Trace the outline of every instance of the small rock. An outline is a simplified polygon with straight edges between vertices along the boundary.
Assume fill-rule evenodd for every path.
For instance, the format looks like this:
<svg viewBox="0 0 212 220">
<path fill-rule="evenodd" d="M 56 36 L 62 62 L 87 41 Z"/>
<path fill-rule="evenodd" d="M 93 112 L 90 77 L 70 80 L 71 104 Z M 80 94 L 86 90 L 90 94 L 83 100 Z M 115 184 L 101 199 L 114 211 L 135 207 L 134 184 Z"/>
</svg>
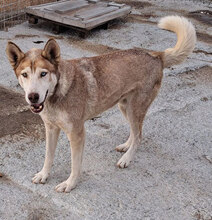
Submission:
<svg viewBox="0 0 212 220">
<path fill-rule="evenodd" d="M 206 102 L 207 100 L 208 102 L 208 98 L 206 97 L 202 97 L 201 100 L 202 101 Z"/>
</svg>

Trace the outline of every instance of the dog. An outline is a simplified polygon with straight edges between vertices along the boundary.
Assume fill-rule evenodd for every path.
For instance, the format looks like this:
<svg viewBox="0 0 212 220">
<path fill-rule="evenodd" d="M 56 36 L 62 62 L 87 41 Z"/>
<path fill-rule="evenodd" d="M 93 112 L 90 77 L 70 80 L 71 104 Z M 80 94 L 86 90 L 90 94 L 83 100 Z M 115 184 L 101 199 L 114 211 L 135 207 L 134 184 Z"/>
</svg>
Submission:
<svg viewBox="0 0 212 220">
<path fill-rule="evenodd" d="M 176 33 L 178 38 L 175 47 L 167 49 L 163 52 L 157 51 L 144 51 L 141 49 L 120 50 L 99 56 L 69 60 L 63 60 L 60 55 L 60 47 L 54 39 L 49 39 L 44 48 L 45 49 L 32 49 L 26 53 L 22 52 L 20 48 L 12 42 L 8 42 L 6 50 L 7 55 L 21 86 L 25 92 L 25 98 L 30 107 L 32 112 L 40 115 L 44 123 L 46 132 L 46 149 L 44 166 L 40 172 L 36 174 L 32 180 L 33 183 L 45 183 L 49 175 L 53 160 L 59 134 L 61 129 L 66 133 L 71 144 L 71 158 L 72 168 L 71 173 L 68 179 L 60 184 L 55 188 L 57 192 L 69 192 L 75 188 L 80 174 L 85 137 L 85 132 L 84 125 L 85 121 L 94 117 L 117 104 L 126 119 L 130 125 L 130 134 L 126 143 L 117 146 L 116 151 L 125 152 L 117 164 L 119 168 L 127 168 L 141 142 L 143 120 L 150 105 L 156 96 L 160 88 L 163 75 L 163 69 L 182 62 L 193 51 L 196 40 L 196 34 L 194 26 L 184 17 L 174 16 L 168 16 L 161 19 L 158 26 L 163 29 L 171 31 Z"/>
</svg>

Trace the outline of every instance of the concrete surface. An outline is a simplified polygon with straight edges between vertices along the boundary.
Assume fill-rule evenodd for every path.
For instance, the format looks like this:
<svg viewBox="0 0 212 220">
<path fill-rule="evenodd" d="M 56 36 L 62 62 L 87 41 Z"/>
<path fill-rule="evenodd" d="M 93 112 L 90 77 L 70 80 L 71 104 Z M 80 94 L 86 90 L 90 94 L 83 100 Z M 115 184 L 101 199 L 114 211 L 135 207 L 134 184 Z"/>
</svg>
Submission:
<svg viewBox="0 0 212 220">
<path fill-rule="evenodd" d="M 75 32 L 69 31 L 59 35 L 53 35 L 49 24 L 41 23 L 35 26 L 30 26 L 26 23 L 10 28 L 8 32 L 0 31 L 0 120 L 1 124 L 0 133 L 0 196 L 0 220 L 22 219 L 131 219 L 188 220 L 192 219 L 203 220 L 212 220 L 212 214 L 212 78 L 212 42 L 211 38 L 212 32 L 211 20 L 194 17 L 189 12 L 199 10 L 211 10 L 212 6 L 209 1 L 190 1 L 158 0 L 145 2 L 137 1 L 119 1 L 131 4 L 133 8 L 132 13 L 129 17 L 115 23 L 107 30 L 96 30 L 85 40 L 80 39 Z M 8 62 L 4 51 L 8 40 L 14 41 L 25 51 L 33 47 L 43 47 L 49 36 L 55 36 L 60 45 L 63 58 L 72 58 L 96 55 L 118 49 L 123 49 L 137 47 L 163 50 L 173 45 L 177 39 L 175 35 L 157 28 L 156 23 L 161 16 L 176 14 L 189 17 L 196 27 L 198 40 L 194 53 L 182 64 L 165 70 L 162 87 L 158 96 L 149 110 L 143 127 L 143 141 L 134 160 L 127 169 L 121 170 L 115 166 L 122 153 L 115 152 L 115 146 L 127 140 L 129 130 L 128 126 L 118 109 L 114 107 L 97 118 L 86 123 L 87 135 L 82 174 L 77 188 L 68 194 L 59 194 L 54 191 L 54 187 L 68 177 L 70 172 L 70 150 L 67 138 L 61 133 L 51 176 L 46 185 L 35 185 L 30 182 L 33 175 L 42 168 L 45 149 L 43 125 L 39 118 L 30 113 L 20 92 L 22 92 Z M 35 45 L 36 41 L 45 41 Z"/>
</svg>

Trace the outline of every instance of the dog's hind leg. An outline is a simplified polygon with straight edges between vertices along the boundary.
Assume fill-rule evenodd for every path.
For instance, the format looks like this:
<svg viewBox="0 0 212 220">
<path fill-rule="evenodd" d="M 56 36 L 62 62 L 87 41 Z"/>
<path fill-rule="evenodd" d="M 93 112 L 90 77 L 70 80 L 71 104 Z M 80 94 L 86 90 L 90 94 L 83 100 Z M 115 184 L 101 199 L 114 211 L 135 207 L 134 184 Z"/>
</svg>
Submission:
<svg viewBox="0 0 212 220">
<path fill-rule="evenodd" d="M 131 144 L 132 140 L 132 136 L 131 133 L 133 132 L 130 132 L 130 135 L 127 141 L 124 143 L 116 147 L 116 150 L 120 152 L 126 152 L 129 148 Z M 127 98 L 124 99 L 120 102 L 118 104 L 119 108 L 124 116 L 125 116 L 126 120 L 129 121 L 129 119 L 128 119 L 126 110 L 127 106 Z"/>
<path fill-rule="evenodd" d="M 44 165 L 41 171 L 35 175 L 32 179 L 32 182 L 35 183 L 45 183 L 49 175 L 52 165 L 54 157 L 56 147 L 60 130 L 59 128 L 48 124 L 49 123 L 45 123 L 46 133 L 46 151 Z"/>
<path fill-rule="evenodd" d="M 138 147 L 141 143 L 142 133 L 142 126 L 144 118 L 149 107 L 152 102 L 156 96 L 158 91 L 160 87 L 160 83 L 157 82 L 152 88 L 144 90 L 144 89 L 137 90 L 127 99 L 126 110 L 127 118 L 130 123 L 131 130 L 130 131 L 130 137 L 126 143 L 128 144 L 128 149 L 126 153 L 120 159 L 117 164 L 120 168 L 124 168 L 128 166 L 134 155 Z"/>
<path fill-rule="evenodd" d="M 83 126 L 80 130 L 79 127 L 80 126 L 76 126 L 79 128 L 74 129 L 73 127 L 72 131 L 68 134 L 67 135 L 71 145 L 71 159 L 72 167 L 71 174 L 67 180 L 56 186 L 56 188 L 55 188 L 57 192 L 69 192 L 73 189 L 74 189 L 77 183 L 80 173 L 81 169 L 83 152 L 85 139 L 85 135 L 84 124 Z"/>
</svg>

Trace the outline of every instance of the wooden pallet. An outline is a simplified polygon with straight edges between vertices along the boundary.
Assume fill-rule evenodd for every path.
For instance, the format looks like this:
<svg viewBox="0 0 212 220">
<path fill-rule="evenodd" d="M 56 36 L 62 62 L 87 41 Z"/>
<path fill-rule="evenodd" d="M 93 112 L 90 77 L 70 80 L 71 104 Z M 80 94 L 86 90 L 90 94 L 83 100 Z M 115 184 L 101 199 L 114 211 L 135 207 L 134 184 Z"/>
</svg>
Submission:
<svg viewBox="0 0 212 220">
<path fill-rule="evenodd" d="M 131 7 L 125 4 L 120 4 L 113 2 L 107 2 L 99 0 L 62 0 L 62 1 L 35 6 L 31 6 L 26 8 L 26 13 L 28 14 L 30 23 L 37 23 L 38 19 L 43 19 L 51 21 L 59 25 L 66 26 L 78 29 L 85 32 L 90 30 L 96 27 L 106 23 L 114 19 L 119 18 L 126 15 L 130 13 Z"/>
</svg>

